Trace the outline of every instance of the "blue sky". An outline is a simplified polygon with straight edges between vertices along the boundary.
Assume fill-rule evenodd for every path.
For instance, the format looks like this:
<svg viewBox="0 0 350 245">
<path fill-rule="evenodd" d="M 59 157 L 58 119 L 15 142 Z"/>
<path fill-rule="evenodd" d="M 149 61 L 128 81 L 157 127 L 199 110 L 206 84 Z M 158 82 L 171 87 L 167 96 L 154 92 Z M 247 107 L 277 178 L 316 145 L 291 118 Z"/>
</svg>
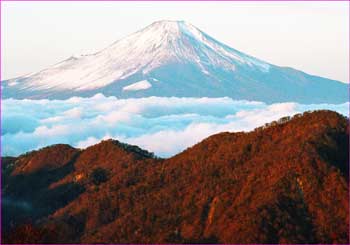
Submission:
<svg viewBox="0 0 350 245">
<path fill-rule="evenodd" d="M 155 21 L 164 19 L 188 21 L 217 39 L 235 48 L 276 65 L 293 67 L 309 73 L 346 82 L 349 80 L 349 47 L 349 9 L 348 2 L 190 2 L 42 2 L 2 2 L 1 28 L 2 56 L 2 80 L 38 71 L 69 57 L 76 54 L 91 53 L 99 50 L 119 39 Z"/>
</svg>

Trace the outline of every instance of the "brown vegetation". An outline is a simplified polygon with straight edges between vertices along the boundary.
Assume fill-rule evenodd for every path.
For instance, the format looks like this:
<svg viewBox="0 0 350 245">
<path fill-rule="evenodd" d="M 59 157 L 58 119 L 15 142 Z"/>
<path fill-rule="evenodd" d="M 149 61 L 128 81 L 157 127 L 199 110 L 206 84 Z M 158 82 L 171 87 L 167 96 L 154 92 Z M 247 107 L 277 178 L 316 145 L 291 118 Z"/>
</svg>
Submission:
<svg viewBox="0 0 350 245">
<path fill-rule="evenodd" d="M 3 158 L 3 197 L 15 202 L 19 200 L 30 204 L 29 210 L 24 210 L 10 204 L 2 206 L 3 213 L 10 213 L 3 221 L 6 242 L 19 243 L 31 242 L 80 243 L 349 243 L 349 198 L 348 194 L 349 164 L 349 128 L 347 118 L 330 111 L 318 111 L 280 120 L 248 133 L 223 133 L 212 136 L 170 159 L 157 159 L 151 154 L 139 148 L 111 140 L 105 141 L 81 151 L 68 147 L 54 146 L 16 158 Z M 16 207 L 17 214 L 7 212 Z"/>
</svg>

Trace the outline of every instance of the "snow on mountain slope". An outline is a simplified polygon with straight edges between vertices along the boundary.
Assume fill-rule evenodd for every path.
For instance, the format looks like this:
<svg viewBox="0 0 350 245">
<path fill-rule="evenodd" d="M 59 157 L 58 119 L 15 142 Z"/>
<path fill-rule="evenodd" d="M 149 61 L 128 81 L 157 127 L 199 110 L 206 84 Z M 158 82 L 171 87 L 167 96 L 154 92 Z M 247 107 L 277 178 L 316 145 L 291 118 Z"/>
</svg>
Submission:
<svg viewBox="0 0 350 245">
<path fill-rule="evenodd" d="M 268 70 L 269 65 L 247 56 L 241 54 L 232 49 L 232 50 L 224 48 L 221 44 L 212 39 L 190 24 L 184 22 L 162 21 L 153 24 L 140 31 L 133 34 L 113 44 L 109 47 L 95 54 L 77 57 L 72 57 L 49 68 L 33 75 L 26 82 L 23 87 L 26 89 L 48 89 L 52 88 L 57 89 L 90 90 L 103 87 L 117 80 L 125 78 L 140 70 L 145 74 L 157 67 L 167 62 L 177 60 L 181 62 L 196 62 L 201 68 L 206 61 L 215 66 L 221 66 L 234 71 L 236 62 L 249 65 L 255 65 L 261 69 Z"/>
<path fill-rule="evenodd" d="M 152 87 L 151 82 L 150 84 L 147 80 L 143 80 L 138 82 L 137 82 L 127 86 L 123 87 L 123 90 L 126 91 L 131 91 L 144 90 L 149 88 Z"/>
<path fill-rule="evenodd" d="M 268 102 L 289 100 L 304 102 L 310 99 L 314 102 L 326 102 L 330 100 L 329 91 L 326 92 L 328 85 L 336 87 L 335 91 L 343 90 L 344 86 L 338 82 L 311 76 L 289 68 L 284 68 L 272 65 L 229 47 L 217 41 L 192 25 L 183 21 L 159 21 L 114 43 L 108 47 L 94 54 L 72 57 L 37 73 L 10 80 L 4 82 L 4 97 L 27 98 L 67 98 L 73 96 L 91 96 L 97 93 L 122 97 L 166 96 L 197 97 L 203 96 L 216 97 L 228 96 L 237 99 L 260 100 Z M 123 91 L 130 85 L 143 80 L 161 81 L 156 86 L 127 95 Z M 313 87 L 314 92 L 309 95 L 302 91 Z M 315 94 L 319 99 L 315 100 Z"/>
</svg>

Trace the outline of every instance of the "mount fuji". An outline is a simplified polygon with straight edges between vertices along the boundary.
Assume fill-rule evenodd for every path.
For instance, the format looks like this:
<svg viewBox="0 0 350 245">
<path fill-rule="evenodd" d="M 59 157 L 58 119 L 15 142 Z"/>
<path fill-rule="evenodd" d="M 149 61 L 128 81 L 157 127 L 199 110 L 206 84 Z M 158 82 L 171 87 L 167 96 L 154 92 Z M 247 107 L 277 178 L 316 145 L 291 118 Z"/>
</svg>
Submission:
<svg viewBox="0 0 350 245">
<path fill-rule="evenodd" d="M 101 92 L 106 96 L 115 96 L 119 98 L 133 98 L 154 96 L 199 97 L 229 97 L 239 100 L 247 100 L 262 101 L 268 103 L 291 101 L 302 103 L 342 103 L 348 101 L 348 85 L 337 81 L 315 76 L 290 68 L 273 65 L 236 50 L 216 40 L 192 25 L 183 21 L 159 21 L 114 43 L 105 49 L 93 54 L 71 57 L 44 70 L 24 76 L 2 81 L 2 98 L 29 99 L 65 99 L 74 96 L 89 97 Z"/>
</svg>

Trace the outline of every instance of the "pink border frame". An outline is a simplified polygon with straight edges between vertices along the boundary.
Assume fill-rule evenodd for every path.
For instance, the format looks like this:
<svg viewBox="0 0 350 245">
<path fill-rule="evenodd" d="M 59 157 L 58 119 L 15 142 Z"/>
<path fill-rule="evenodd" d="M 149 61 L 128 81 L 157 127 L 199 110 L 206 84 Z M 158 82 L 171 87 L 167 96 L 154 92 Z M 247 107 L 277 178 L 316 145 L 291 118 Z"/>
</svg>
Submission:
<svg viewBox="0 0 350 245">
<path fill-rule="evenodd" d="M 348 8 L 349 12 L 349 24 L 350 22 L 350 0 L 213 0 L 156 0 L 102 0 L 101 2 L 105 1 L 111 2 L 109 1 L 122 2 L 134 2 L 138 1 L 151 2 L 206 2 L 272 2 L 270 1 L 279 2 L 349 2 Z M 75 1 L 84 2 L 99 1 L 97 0 L 0 0 L 0 38 L 1 36 L 1 10 L 2 2 L 64 2 Z M 0 213 L 0 244 L 4 244 L 2 242 L 2 207 Z M 2 90 L 0 86 L 0 131 L 2 124 L 1 116 L 2 108 L 1 104 L 2 98 Z M 2 169 L 2 162 L 1 158 L 2 148 L 2 138 L 0 134 L 0 172 Z M 350 67 L 349 67 L 348 78 L 348 94 L 350 97 Z M 1 77 L 2 71 L 1 54 L 0 56 L 0 85 L 2 81 Z M 0 173 L 0 195 L 2 188 L 2 179 Z M 350 105 L 349 106 L 348 117 L 350 121 Z M 0 41 L 0 55 L 2 51 L 1 40 Z M 349 45 L 349 52 L 348 54 L 350 58 L 350 42 Z M 0 205 L 1 203 L 2 196 L 0 196 Z M 349 40 L 350 38 L 350 29 L 349 31 Z M 350 158 L 350 150 L 348 153 Z M 74 245 L 79 245 L 77 244 L 71 244 Z M 350 186 L 350 183 L 347 185 Z M 350 241 L 350 234 L 349 239 Z M 349 172 L 350 174 L 350 169 Z M 350 197 L 350 192 L 349 195 Z M 349 201 L 350 203 L 350 198 Z"/>
</svg>

